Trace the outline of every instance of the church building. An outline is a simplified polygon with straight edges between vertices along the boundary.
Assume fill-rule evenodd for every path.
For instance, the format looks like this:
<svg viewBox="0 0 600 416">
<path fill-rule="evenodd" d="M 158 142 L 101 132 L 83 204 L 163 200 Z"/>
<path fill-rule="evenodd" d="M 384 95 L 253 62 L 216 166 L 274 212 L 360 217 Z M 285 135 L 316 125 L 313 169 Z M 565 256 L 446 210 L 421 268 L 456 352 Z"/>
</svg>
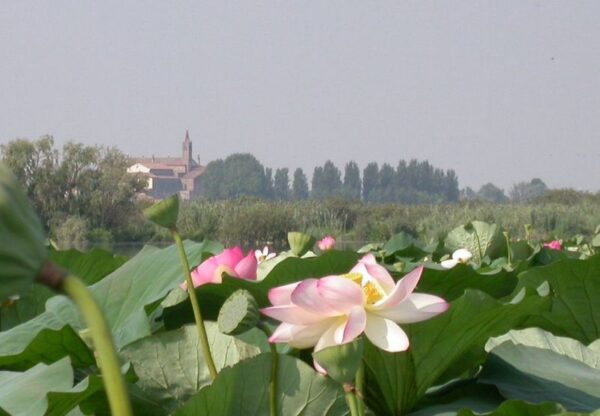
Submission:
<svg viewBox="0 0 600 416">
<path fill-rule="evenodd" d="M 127 170 L 128 173 L 139 173 L 147 177 L 147 186 L 144 194 L 155 199 L 163 199 L 173 194 L 178 193 L 182 199 L 186 200 L 199 198 L 202 194 L 202 175 L 205 171 L 206 167 L 199 164 L 199 157 L 198 162 L 193 159 L 192 154 L 192 143 L 189 137 L 189 133 L 186 130 L 186 135 L 183 142 L 182 157 L 157 157 L 153 156 L 149 158 L 132 158 L 133 163 Z"/>
</svg>

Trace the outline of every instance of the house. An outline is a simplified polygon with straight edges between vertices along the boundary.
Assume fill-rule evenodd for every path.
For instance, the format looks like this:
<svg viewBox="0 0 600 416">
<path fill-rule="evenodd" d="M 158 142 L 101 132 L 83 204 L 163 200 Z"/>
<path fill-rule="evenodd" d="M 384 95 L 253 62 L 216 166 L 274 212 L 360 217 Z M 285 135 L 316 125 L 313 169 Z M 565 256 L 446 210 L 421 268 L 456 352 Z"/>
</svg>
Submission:
<svg viewBox="0 0 600 416">
<path fill-rule="evenodd" d="M 178 192 L 182 199 L 194 199 L 199 198 L 202 194 L 202 175 L 206 168 L 193 159 L 192 154 L 192 143 L 189 137 L 189 132 L 186 131 L 181 157 L 170 157 L 132 158 L 133 163 L 127 170 L 128 173 L 138 173 L 147 177 L 147 186 L 145 190 L 145 194 L 155 199 L 162 199 Z"/>
</svg>

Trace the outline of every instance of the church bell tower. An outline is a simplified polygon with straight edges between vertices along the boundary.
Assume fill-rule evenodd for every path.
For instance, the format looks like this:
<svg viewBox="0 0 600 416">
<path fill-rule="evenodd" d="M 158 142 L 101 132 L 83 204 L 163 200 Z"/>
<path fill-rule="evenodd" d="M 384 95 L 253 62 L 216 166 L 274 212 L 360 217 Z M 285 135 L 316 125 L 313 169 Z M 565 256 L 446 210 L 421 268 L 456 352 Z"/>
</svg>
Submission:
<svg viewBox="0 0 600 416">
<path fill-rule="evenodd" d="M 192 143 L 189 137 L 189 133 L 186 129 L 186 134 L 185 138 L 183 142 L 183 153 L 182 158 L 183 162 L 186 166 L 188 172 L 191 168 L 193 163 L 192 154 Z"/>
</svg>

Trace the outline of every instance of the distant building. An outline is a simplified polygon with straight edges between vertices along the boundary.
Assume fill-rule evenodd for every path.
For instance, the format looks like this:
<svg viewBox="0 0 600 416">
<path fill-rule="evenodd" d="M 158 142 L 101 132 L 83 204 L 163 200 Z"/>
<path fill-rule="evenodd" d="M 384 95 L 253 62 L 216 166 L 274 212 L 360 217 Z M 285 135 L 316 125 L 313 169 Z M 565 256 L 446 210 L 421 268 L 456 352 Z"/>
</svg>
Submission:
<svg viewBox="0 0 600 416">
<path fill-rule="evenodd" d="M 162 199 L 179 192 L 181 199 L 194 199 L 199 198 L 202 194 L 202 175 L 206 168 L 194 160 L 192 156 L 192 143 L 189 137 L 187 130 L 183 145 L 182 157 L 168 157 L 132 158 L 133 163 L 127 170 L 128 173 L 140 173 L 147 177 L 147 186 L 144 194 L 156 199 Z"/>
</svg>

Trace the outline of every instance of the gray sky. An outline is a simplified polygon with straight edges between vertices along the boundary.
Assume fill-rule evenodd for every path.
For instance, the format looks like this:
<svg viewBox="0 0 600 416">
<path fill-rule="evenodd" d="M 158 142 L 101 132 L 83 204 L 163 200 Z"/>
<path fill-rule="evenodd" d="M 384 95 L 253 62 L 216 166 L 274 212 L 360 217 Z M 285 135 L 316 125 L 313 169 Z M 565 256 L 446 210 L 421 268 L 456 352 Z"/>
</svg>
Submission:
<svg viewBox="0 0 600 416">
<path fill-rule="evenodd" d="M 421 1 L 176 1 L 4 1 L 0 10 L 0 144 L 18 137 L 34 138 L 51 133 L 60 145 L 68 140 L 117 146 L 130 155 L 179 155 L 186 128 L 203 163 L 236 152 L 252 152 L 266 167 L 301 167 L 311 176 L 313 167 L 331 158 L 341 169 L 344 163 L 354 159 L 362 168 L 370 161 L 397 163 L 398 159 L 429 159 L 435 166 L 456 169 L 461 186 L 478 187 L 489 180 L 507 189 L 515 182 L 539 176 L 550 186 L 600 190 L 600 1 Z"/>
</svg>

